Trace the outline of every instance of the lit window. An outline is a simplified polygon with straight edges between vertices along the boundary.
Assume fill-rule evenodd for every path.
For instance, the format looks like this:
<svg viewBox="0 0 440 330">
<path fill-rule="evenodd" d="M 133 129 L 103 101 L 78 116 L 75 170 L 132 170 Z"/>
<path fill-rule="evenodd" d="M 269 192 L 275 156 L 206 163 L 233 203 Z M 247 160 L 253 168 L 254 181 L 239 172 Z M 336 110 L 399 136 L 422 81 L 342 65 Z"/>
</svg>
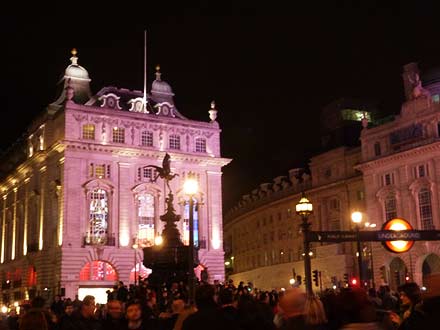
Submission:
<svg viewBox="0 0 440 330">
<path fill-rule="evenodd" d="M 82 126 L 82 138 L 85 139 L 90 140 L 94 140 L 95 138 L 95 126 L 92 124 L 86 124 Z"/>
<path fill-rule="evenodd" d="M 154 244 L 155 233 L 154 218 L 155 211 L 154 202 L 154 196 L 150 194 L 146 193 L 142 193 L 137 196 L 138 206 L 138 242 L 141 248 L 151 246 Z"/>
<path fill-rule="evenodd" d="M 419 205 L 419 210 L 422 230 L 430 230 L 434 229 L 431 201 L 431 193 L 428 188 L 424 188 L 422 189 L 421 189 L 418 195 Z"/>
<path fill-rule="evenodd" d="M 114 143 L 125 143 L 125 130 L 124 128 L 114 127 L 113 130 L 113 134 L 112 139 Z"/>
<path fill-rule="evenodd" d="M 96 165 L 95 168 L 95 176 L 99 178 L 104 178 L 105 174 L 105 165 Z"/>
<path fill-rule="evenodd" d="M 180 150 L 180 136 L 178 135 L 170 135 L 169 140 L 169 148 L 172 149 L 176 150 Z"/>
<path fill-rule="evenodd" d="M 97 188 L 90 193 L 89 222 L 89 231 L 87 235 L 87 240 L 92 243 L 100 243 L 105 242 L 107 233 L 108 219 L 108 200 L 107 193 L 105 190 Z"/>
<path fill-rule="evenodd" d="M 202 138 L 197 138 L 195 141 L 195 146 L 196 152 L 205 153 L 206 153 L 206 139 Z"/>
<path fill-rule="evenodd" d="M 142 131 L 141 136 L 141 145 L 143 146 L 152 147 L 153 145 L 153 132 L 149 131 Z"/>
<path fill-rule="evenodd" d="M 439 103 L 440 101 L 440 95 L 438 94 L 434 94 L 436 95 L 432 95 L 432 101 L 435 103 Z"/>
<path fill-rule="evenodd" d="M 193 215 L 193 230 L 194 246 L 198 247 L 199 243 L 199 228 L 198 209 L 197 202 L 194 198 Z M 187 202 L 186 201 L 184 209 L 183 224 L 183 240 L 185 245 L 189 245 L 189 203 Z"/>
<path fill-rule="evenodd" d="M 397 217 L 396 202 L 395 196 L 394 195 L 390 195 L 386 198 L 385 203 L 385 217 L 386 221 L 393 219 Z"/>
<path fill-rule="evenodd" d="M 113 266 L 106 262 L 102 261 L 93 261 L 88 263 L 81 269 L 80 274 L 80 281 L 116 281 L 118 278 L 115 270 Z"/>
</svg>

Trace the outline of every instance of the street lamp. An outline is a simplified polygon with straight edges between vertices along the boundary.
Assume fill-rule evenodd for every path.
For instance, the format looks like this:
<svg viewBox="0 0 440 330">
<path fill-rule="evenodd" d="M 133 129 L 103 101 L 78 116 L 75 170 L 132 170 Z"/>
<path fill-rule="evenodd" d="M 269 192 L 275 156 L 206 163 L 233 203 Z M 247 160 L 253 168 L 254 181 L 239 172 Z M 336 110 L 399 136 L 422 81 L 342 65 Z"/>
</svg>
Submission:
<svg viewBox="0 0 440 330">
<path fill-rule="evenodd" d="M 134 242 L 132 246 L 134 250 L 134 283 L 135 287 L 137 283 L 137 269 L 136 271 L 137 265 L 137 256 L 136 256 L 138 245 L 137 238 L 136 236 L 133 240 L 133 242 Z"/>
<path fill-rule="evenodd" d="M 359 225 L 362 221 L 362 213 L 358 211 L 354 211 L 351 215 L 352 222 L 355 224 L 355 228 L 357 237 L 357 258 L 358 262 L 359 280 L 362 285 L 363 285 L 364 281 L 363 280 L 362 253 L 360 240 L 359 231 Z"/>
<path fill-rule="evenodd" d="M 194 196 L 198 191 L 198 182 L 192 172 L 189 172 L 183 186 L 184 193 L 189 197 L 189 241 L 188 266 L 188 278 L 189 294 L 188 296 L 190 305 L 194 302 L 194 291 L 195 287 L 194 278 L 194 233 L 193 229 L 194 225 L 193 221 L 194 201 Z"/>
<path fill-rule="evenodd" d="M 306 198 L 303 191 L 301 198 L 299 202 L 296 206 L 296 213 L 301 216 L 302 220 L 301 226 L 303 235 L 304 253 L 304 265 L 306 284 L 306 292 L 309 297 L 313 294 L 311 282 L 311 264 L 309 250 L 309 239 L 308 235 L 310 226 L 311 225 L 308 221 L 308 216 L 313 213 L 313 206 L 311 202 Z"/>
</svg>

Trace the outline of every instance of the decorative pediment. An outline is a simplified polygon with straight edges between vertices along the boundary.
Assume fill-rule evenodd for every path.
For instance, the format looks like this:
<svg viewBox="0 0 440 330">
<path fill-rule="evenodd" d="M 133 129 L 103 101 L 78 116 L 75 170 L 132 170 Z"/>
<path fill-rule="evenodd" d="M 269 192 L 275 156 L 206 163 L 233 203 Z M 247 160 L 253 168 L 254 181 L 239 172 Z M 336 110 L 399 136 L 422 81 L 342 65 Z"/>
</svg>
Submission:
<svg viewBox="0 0 440 330">
<path fill-rule="evenodd" d="M 113 93 L 109 93 L 99 97 L 99 100 L 102 102 L 101 107 L 103 107 L 113 109 L 122 110 L 119 103 L 120 97 Z"/>
<path fill-rule="evenodd" d="M 415 195 L 423 188 L 427 188 L 431 190 L 432 191 L 433 186 L 433 182 L 431 182 L 428 178 L 424 177 L 420 178 L 419 178 L 412 183 L 411 184 L 409 187 L 410 190 L 413 195 Z"/>
<path fill-rule="evenodd" d="M 132 99 L 127 102 L 131 107 L 130 107 L 129 111 L 133 112 L 148 113 L 149 113 L 148 109 L 144 105 L 144 99 L 140 97 L 138 97 L 133 99 Z"/>
<path fill-rule="evenodd" d="M 376 199 L 377 197 L 380 201 L 384 201 L 387 197 L 391 195 L 395 195 L 396 197 L 400 197 L 400 192 L 393 186 L 385 186 L 378 190 L 376 194 Z"/>
<path fill-rule="evenodd" d="M 136 194 L 138 194 L 142 192 L 149 192 L 153 194 L 154 195 L 160 195 L 161 191 L 162 191 L 156 183 L 140 183 L 132 188 L 132 191 Z"/>
<path fill-rule="evenodd" d="M 97 189 L 103 189 L 112 194 L 113 194 L 113 191 L 114 187 L 110 181 L 105 179 L 92 179 L 83 184 L 83 188 L 85 189 L 86 193 L 92 190 Z"/>
<path fill-rule="evenodd" d="M 169 117 L 176 117 L 174 111 L 174 107 L 171 103 L 167 102 L 160 102 L 162 103 L 158 103 L 154 106 L 157 110 L 157 115 Z"/>
</svg>

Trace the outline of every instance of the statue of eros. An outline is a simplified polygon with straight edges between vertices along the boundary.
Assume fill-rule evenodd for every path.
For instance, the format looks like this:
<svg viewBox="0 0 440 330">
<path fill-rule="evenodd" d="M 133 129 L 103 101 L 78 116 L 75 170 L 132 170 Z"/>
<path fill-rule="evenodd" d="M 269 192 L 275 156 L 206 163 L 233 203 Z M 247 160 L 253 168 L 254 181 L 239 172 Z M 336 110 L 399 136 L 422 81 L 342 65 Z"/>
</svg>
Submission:
<svg viewBox="0 0 440 330">
<path fill-rule="evenodd" d="M 165 180 L 165 181 L 170 192 L 171 192 L 171 189 L 169 185 L 169 181 L 170 181 L 175 177 L 179 175 L 171 173 L 170 158 L 169 154 L 167 152 L 162 163 L 162 167 L 157 166 L 153 165 L 148 165 L 143 168 L 153 168 L 156 170 L 156 174 L 152 180 L 152 182 L 156 182 L 156 181 L 159 177 Z"/>
</svg>

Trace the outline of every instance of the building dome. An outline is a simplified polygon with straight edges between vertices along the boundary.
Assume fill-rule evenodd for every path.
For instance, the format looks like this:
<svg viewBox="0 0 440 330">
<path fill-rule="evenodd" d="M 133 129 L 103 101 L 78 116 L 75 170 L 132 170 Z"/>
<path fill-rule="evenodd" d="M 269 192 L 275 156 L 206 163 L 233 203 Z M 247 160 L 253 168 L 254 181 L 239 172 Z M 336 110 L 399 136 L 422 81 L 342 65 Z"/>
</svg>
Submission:
<svg viewBox="0 0 440 330">
<path fill-rule="evenodd" d="M 151 92 L 157 94 L 171 95 L 172 96 L 174 95 L 171 86 L 166 82 L 161 80 L 160 66 L 156 66 L 156 79 L 153 81 L 152 85 Z"/>
<path fill-rule="evenodd" d="M 78 66 L 77 60 L 78 62 L 78 57 L 76 57 L 77 52 L 75 48 L 72 51 L 72 56 L 70 59 L 72 63 L 66 68 L 65 72 L 65 76 L 76 79 L 85 79 L 90 80 L 88 72 L 85 68 L 79 65 Z"/>
</svg>

